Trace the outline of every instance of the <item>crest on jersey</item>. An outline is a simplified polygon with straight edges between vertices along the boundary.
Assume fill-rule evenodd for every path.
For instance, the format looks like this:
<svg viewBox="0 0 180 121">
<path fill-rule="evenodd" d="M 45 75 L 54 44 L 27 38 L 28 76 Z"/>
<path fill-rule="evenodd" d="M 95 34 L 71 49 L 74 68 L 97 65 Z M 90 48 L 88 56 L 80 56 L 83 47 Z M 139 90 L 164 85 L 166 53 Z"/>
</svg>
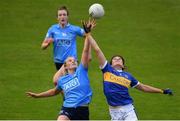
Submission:
<svg viewBox="0 0 180 121">
<path fill-rule="evenodd" d="M 62 33 L 62 37 L 63 35 L 64 37 L 68 35 L 66 33 Z"/>
</svg>

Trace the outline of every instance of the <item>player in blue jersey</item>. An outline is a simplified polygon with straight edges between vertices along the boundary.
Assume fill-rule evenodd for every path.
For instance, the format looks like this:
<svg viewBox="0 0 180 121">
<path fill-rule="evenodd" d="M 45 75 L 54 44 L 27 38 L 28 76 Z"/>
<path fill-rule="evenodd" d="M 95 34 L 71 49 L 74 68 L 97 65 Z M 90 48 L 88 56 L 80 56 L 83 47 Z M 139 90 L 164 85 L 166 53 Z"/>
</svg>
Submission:
<svg viewBox="0 0 180 121">
<path fill-rule="evenodd" d="M 133 100 L 129 94 L 128 90 L 130 87 L 135 88 L 142 91 L 152 93 L 160 93 L 165 94 L 172 95 L 172 91 L 170 89 L 166 89 L 164 90 L 147 85 L 141 83 L 137 80 L 129 73 L 124 71 L 125 66 L 125 62 L 123 57 L 118 55 L 113 56 L 110 62 L 111 63 L 109 63 L 101 50 L 91 35 L 89 31 L 89 34 L 85 34 L 91 44 L 91 47 L 94 49 L 98 59 L 100 67 L 102 71 L 103 75 L 103 81 L 104 93 L 106 97 L 109 107 L 110 114 L 112 120 L 138 120 L 135 111 L 134 112 Z M 85 30 L 90 30 L 85 23 L 83 25 Z"/>
<path fill-rule="evenodd" d="M 44 92 L 40 93 L 27 92 L 27 95 L 35 98 L 48 97 L 56 95 L 63 91 L 65 99 L 63 103 L 63 105 L 58 117 L 58 120 L 89 120 L 89 111 L 88 104 L 90 103 L 92 95 L 92 91 L 90 85 L 90 84 L 88 76 L 88 72 L 89 56 L 91 52 L 90 45 L 86 37 L 85 39 L 83 52 L 82 53 L 81 62 L 78 67 L 76 58 L 72 57 L 72 56 L 67 58 L 64 64 L 63 68 L 65 69 L 66 73 L 66 75 L 63 74 L 58 80 L 57 86 L 54 88 Z M 61 67 L 60 71 L 62 69 Z"/>
<path fill-rule="evenodd" d="M 60 68 L 63 64 L 67 57 L 72 56 L 76 58 L 77 59 L 76 39 L 77 36 L 81 36 L 80 37 L 84 36 L 84 30 L 77 26 L 72 25 L 68 22 L 69 12 L 66 6 L 63 6 L 59 8 L 57 12 L 57 16 L 58 24 L 52 25 L 49 29 L 43 42 L 42 43 L 41 47 L 42 49 L 46 49 L 52 42 L 53 44 L 53 46 L 54 62 L 57 70 L 61 69 Z"/>
</svg>

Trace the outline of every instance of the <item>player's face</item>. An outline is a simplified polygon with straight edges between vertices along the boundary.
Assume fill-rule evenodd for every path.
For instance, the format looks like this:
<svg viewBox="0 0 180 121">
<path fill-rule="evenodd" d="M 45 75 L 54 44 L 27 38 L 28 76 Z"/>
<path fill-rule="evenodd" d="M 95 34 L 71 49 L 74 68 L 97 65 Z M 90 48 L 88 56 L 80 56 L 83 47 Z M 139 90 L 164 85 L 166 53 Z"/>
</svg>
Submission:
<svg viewBox="0 0 180 121">
<path fill-rule="evenodd" d="M 59 22 L 61 25 L 66 25 L 68 22 L 68 18 L 67 11 L 65 10 L 58 10 L 58 14 L 57 12 L 58 16 L 57 18 Z"/>
<path fill-rule="evenodd" d="M 76 69 L 78 65 L 76 59 L 73 57 L 68 57 L 66 60 L 66 64 L 65 65 L 66 69 Z"/>
<path fill-rule="evenodd" d="M 116 56 L 116 58 L 115 56 L 112 60 L 112 65 L 113 67 L 118 66 L 121 68 L 125 68 L 124 67 L 123 61 L 121 57 Z"/>
</svg>

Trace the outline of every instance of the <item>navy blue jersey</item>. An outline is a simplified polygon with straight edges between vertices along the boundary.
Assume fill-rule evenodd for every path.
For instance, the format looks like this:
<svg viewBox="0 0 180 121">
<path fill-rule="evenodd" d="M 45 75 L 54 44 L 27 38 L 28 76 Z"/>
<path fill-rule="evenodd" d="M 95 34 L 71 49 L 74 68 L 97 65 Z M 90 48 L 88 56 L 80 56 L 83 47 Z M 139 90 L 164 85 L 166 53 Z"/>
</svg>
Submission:
<svg viewBox="0 0 180 121">
<path fill-rule="evenodd" d="M 106 97 L 107 101 L 110 106 L 120 106 L 133 103 L 133 101 L 129 94 L 128 89 L 128 88 L 133 87 L 135 87 L 138 83 L 138 82 L 130 73 L 122 71 L 123 70 L 119 71 L 115 70 L 110 64 L 106 62 L 106 63 L 103 69 L 102 68 L 103 75 L 103 79 L 104 93 Z"/>
<path fill-rule="evenodd" d="M 70 57 L 75 57 L 77 60 L 77 54 L 76 41 L 76 37 L 79 36 L 83 36 L 85 32 L 84 31 L 83 29 L 77 26 L 76 26 L 69 24 L 67 24 L 63 29 L 59 24 L 55 24 L 50 27 L 46 35 L 46 38 L 53 38 L 53 48 L 54 58 L 54 62 L 60 63 L 64 63 L 67 57 L 72 56 Z"/>
<path fill-rule="evenodd" d="M 63 90 L 65 98 L 63 105 L 65 107 L 76 107 L 84 105 L 90 103 L 92 95 L 92 91 L 91 89 L 89 80 L 88 75 L 88 70 L 89 69 L 85 68 L 81 63 L 76 70 L 77 71 L 73 74 L 68 74 L 62 77 L 58 80 L 57 87 L 55 87 L 59 90 Z"/>
</svg>

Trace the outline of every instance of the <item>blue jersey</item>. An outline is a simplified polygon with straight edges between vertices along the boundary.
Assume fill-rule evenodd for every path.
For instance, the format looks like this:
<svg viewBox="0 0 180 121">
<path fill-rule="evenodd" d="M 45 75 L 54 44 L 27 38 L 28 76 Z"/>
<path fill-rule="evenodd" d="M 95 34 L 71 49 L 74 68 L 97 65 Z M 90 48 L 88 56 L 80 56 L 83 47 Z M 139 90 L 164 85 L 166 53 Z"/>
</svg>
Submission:
<svg viewBox="0 0 180 121">
<path fill-rule="evenodd" d="M 81 63 L 76 70 L 74 74 L 68 74 L 62 77 L 58 80 L 57 87 L 55 87 L 59 90 L 63 90 L 65 99 L 63 105 L 65 107 L 76 107 L 84 105 L 90 103 L 92 95 L 92 91 L 90 87 L 90 83 L 88 77 L 88 70 L 89 69 L 85 68 Z"/>
<path fill-rule="evenodd" d="M 69 24 L 68 24 L 63 28 L 58 24 L 54 24 L 56 25 L 51 26 L 48 31 L 46 35 L 46 38 L 50 38 L 49 37 L 53 38 L 54 42 L 53 43 L 53 50 L 54 58 L 54 62 L 63 63 L 64 63 L 65 59 L 70 56 L 73 57 L 75 57 L 77 60 L 77 54 L 76 43 L 76 39 L 77 35 L 79 36 L 83 36 L 84 34 L 84 30 L 77 26 L 76 26 Z"/>
<path fill-rule="evenodd" d="M 103 75 L 103 79 L 104 93 L 106 97 L 107 101 L 110 106 L 120 106 L 133 103 L 133 101 L 129 94 L 128 89 L 130 87 L 135 87 L 139 83 L 132 75 L 127 72 L 121 71 L 123 70 L 119 71 L 115 70 L 110 64 L 106 62 L 106 64 L 104 68 L 102 69 Z"/>
</svg>

